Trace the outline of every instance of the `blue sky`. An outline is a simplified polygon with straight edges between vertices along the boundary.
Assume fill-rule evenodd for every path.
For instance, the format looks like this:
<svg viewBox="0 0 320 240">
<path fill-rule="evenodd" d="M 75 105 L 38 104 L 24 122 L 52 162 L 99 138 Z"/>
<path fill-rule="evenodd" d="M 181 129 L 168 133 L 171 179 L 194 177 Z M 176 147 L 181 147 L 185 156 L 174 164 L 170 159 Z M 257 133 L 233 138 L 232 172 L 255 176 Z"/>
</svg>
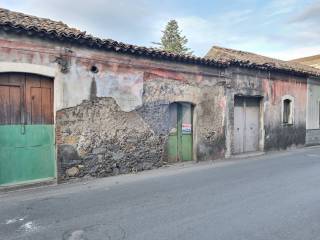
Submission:
<svg viewBox="0 0 320 240">
<path fill-rule="evenodd" d="M 75 1 L 69 0 L 0 0 L 0 6 L 9 9 L 61 21 L 99 37 L 108 38 L 133 44 L 148 46 L 152 46 L 151 42 L 158 41 L 166 23 L 171 19 L 176 19 L 180 27 L 189 40 L 188 46 L 193 50 L 196 55 L 202 56 L 214 45 L 249 51 L 286 60 L 304 56 L 320 54 L 320 0 L 226 0 L 222 1 L 214 0 L 170 0 L 79 0 Z"/>
</svg>

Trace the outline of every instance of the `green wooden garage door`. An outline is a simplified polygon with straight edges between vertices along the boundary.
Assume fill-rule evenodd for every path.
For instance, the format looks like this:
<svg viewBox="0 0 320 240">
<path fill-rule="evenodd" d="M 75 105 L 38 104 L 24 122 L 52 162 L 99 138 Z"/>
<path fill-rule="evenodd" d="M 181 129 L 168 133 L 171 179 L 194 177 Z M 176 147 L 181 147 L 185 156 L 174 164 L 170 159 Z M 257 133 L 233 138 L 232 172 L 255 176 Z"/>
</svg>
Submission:
<svg viewBox="0 0 320 240">
<path fill-rule="evenodd" d="M 26 74 L 10 73 L 10 74 L 0 74 L 0 185 L 6 185 L 51 179 L 55 177 L 55 159 L 53 115 L 53 80 L 41 76 Z"/>
</svg>

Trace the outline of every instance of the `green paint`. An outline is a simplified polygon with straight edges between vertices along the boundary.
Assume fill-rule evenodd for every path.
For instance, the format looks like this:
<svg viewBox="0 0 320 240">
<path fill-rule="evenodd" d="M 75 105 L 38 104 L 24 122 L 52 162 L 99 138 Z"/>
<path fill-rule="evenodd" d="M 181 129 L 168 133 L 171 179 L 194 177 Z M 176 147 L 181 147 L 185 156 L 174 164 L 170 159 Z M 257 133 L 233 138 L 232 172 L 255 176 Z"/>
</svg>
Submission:
<svg viewBox="0 0 320 240">
<path fill-rule="evenodd" d="M 178 123 L 180 135 L 178 139 L 178 141 L 180 152 L 180 159 L 183 161 L 189 161 L 193 159 L 192 154 L 192 128 L 189 130 L 191 131 L 186 131 L 183 129 L 183 125 L 186 124 L 190 124 L 190 128 L 191 126 L 192 127 L 192 108 L 191 104 L 183 103 L 178 105 Z"/>
<path fill-rule="evenodd" d="M 191 161 L 193 159 L 192 154 L 192 134 L 183 134 L 181 138 L 181 156 L 183 161 Z"/>
<path fill-rule="evenodd" d="M 183 121 L 187 121 L 188 123 L 192 123 L 191 105 L 186 103 L 183 108 L 182 104 L 177 104 L 177 119 L 176 126 L 173 127 L 174 131 L 171 131 L 169 135 L 168 144 L 168 155 L 169 161 L 189 161 L 193 159 L 192 144 L 193 138 L 192 131 L 188 132 L 183 131 L 182 127 L 183 123 Z M 185 111 L 190 111 L 190 117 L 186 119 L 183 116 L 187 112 Z M 186 108 L 185 106 L 189 106 Z"/>
<path fill-rule="evenodd" d="M 170 162 L 174 162 L 177 161 L 178 151 L 178 147 L 177 134 L 175 133 L 176 134 L 171 134 L 169 135 L 168 144 L 168 157 Z"/>
<path fill-rule="evenodd" d="M 54 129 L 53 125 L 0 125 L 0 185 L 18 184 L 19 183 L 37 180 L 50 179 L 55 177 L 56 168 L 55 164 Z"/>
</svg>

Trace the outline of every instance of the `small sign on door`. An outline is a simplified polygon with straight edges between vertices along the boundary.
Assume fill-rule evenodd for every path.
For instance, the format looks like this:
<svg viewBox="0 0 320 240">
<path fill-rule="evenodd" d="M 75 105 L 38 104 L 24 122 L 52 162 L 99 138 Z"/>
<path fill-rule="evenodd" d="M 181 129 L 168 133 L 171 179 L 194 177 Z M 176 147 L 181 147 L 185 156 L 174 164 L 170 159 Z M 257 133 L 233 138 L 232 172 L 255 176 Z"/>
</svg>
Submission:
<svg viewBox="0 0 320 240">
<path fill-rule="evenodd" d="M 182 133 L 191 133 L 192 131 L 192 124 L 187 123 L 183 123 L 182 126 Z"/>
</svg>

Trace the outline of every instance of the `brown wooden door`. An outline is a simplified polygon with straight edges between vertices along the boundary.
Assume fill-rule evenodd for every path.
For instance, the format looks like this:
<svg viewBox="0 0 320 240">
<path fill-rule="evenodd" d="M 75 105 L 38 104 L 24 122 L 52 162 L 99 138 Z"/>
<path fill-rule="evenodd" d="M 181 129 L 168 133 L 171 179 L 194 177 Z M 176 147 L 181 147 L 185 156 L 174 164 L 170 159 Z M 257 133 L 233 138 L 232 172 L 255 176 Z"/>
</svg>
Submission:
<svg viewBox="0 0 320 240">
<path fill-rule="evenodd" d="M 7 74 L 1 74 L 0 79 L 0 124 L 4 125 L 21 124 L 53 124 L 53 80 L 42 76 L 17 73 L 9 73 Z"/>
<path fill-rule="evenodd" d="M 21 124 L 23 121 L 23 114 L 24 98 L 25 74 L 2 74 L 0 78 L 0 124 L 2 125 L 17 124 Z"/>
<path fill-rule="evenodd" d="M 50 79 L 41 76 L 33 75 L 26 75 L 26 124 L 53 124 L 53 81 Z"/>
</svg>

